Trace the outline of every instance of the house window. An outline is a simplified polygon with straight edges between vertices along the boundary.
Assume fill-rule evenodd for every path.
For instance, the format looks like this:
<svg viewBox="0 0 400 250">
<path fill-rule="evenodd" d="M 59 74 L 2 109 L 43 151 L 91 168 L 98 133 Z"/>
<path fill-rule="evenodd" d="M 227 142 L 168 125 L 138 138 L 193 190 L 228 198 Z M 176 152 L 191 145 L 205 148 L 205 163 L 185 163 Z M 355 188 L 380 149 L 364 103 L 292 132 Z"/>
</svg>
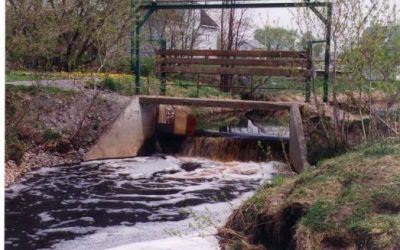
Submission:
<svg viewBox="0 0 400 250">
<path fill-rule="evenodd" d="M 210 35 L 208 34 L 205 35 L 205 40 L 208 41 L 210 41 Z"/>
</svg>

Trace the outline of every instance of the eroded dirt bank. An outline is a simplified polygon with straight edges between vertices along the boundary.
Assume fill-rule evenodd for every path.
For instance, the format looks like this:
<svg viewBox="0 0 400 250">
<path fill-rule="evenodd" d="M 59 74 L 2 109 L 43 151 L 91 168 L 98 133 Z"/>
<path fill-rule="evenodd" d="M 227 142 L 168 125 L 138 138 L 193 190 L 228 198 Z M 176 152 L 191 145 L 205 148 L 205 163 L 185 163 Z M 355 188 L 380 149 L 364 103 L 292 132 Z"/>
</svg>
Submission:
<svg viewBox="0 0 400 250">
<path fill-rule="evenodd" d="M 260 188 L 257 193 L 232 214 L 225 226 L 219 230 L 220 242 L 223 249 L 400 249 L 400 142 L 391 141 L 357 149 L 353 152 L 321 162 L 315 169 L 308 170 L 296 177 L 277 177 L 271 183 Z"/>
<path fill-rule="evenodd" d="M 89 148 L 101 134 L 114 120 L 129 101 L 129 97 L 116 94 L 91 90 L 68 90 L 50 87 L 24 86 L 15 86 L 7 85 L 6 92 L 6 156 L 5 177 L 6 185 L 13 183 L 25 173 L 41 166 L 50 166 L 80 162 Z"/>
</svg>

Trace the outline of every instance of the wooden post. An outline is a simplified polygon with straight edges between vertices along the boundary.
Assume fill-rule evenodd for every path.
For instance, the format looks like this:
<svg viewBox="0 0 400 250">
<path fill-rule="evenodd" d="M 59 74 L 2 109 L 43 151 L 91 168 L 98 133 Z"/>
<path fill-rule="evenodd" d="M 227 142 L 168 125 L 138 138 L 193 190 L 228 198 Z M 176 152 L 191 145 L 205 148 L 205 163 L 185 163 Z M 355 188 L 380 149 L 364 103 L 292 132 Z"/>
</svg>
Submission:
<svg viewBox="0 0 400 250">
<path fill-rule="evenodd" d="M 201 75 L 197 74 L 197 97 L 199 97 L 199 90 L 200 80 L 200 76 Z"/>
<path fill-rule="evenodd" d="M 313 62 L 313 50 L 312 41 L 309 41 L 308 44 L 308 63 L 307 70 L 309 71 L 307 77 L 306 76 L 305 91 L 305 100 L 308 104 L 310 102 L 311 94 L 311 86 Z"/>
<path fill-rule="evenodd" d="M 251 91 L 250 92 L 252 96 L 253 93 L 253 75 L 250 76 L 251 84 Z"/>
<path fill-rule="evenodd" d="M 161 69 L 160 74 L 160 94 L 164 96 L 166 95 L 166 73 L 162 71 L 163 66 L 165 66 L 165 63 L 162 63 L 160 69 Z M 160 48 L 163 49 L 161 50 L 166 49 L 166 41 L 165 39 L 161 39 L 160 42 Z M 162 61 L 165 57 L 165 54 L 162 54 L 161 59 Z"/>
</svg>

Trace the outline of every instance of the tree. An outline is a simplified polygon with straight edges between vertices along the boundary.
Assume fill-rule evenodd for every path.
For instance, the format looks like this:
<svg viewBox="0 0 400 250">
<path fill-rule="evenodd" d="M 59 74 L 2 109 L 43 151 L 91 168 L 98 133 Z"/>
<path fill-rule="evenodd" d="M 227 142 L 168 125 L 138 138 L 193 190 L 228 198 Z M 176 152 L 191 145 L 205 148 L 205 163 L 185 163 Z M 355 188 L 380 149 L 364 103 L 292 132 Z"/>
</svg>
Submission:
<svg viewBox="0 0 400 250">
<path fill-rule="evenodd" d="M 298 36 L 296 31 L 279 27 L 273 27 L 267 24 L 261 29 L 257 29 L 254 34 L 254 38 L 259 42 L 265 46 L 267 50 L 295 50 L 297 43 L 297 38 Z"/>
<path fill-rule="evenodd" d="M 251 23 L 250 19 L 247 15 L 247 9 L 238 9 L 232 8 L 227 10 L 223 8 L 220 13 L 220 25 L 219 48 L 222 50 L 238 50 L 241 44 L 246 40 Z M 225 92 L 229 91 L 232 84 L 233 79 L 233 75 L 220 75 L 220 89 Z M 233 4 L 237 2 L 236 0 L 223 0 L 223 3 L 228 4 Z"/>
<path fill-rule="evenodd" d="M 158 40 L 164 38 L 168 41 L 169 49 L 193 49 L 197 44 L 201 35 L 199 24 L 199 20 L 200 16 L 198 11 L 194 10 L 170 10 L 157 13 L 157 15 L 153 15 L 151 19 L 147 23 L 148 32 L 151 40 Z M 155 44 L 153 48 L 155 50 L 159 47 Z"/>
<path fill-rule="evenodd" d="M 305 50 L 308 49 L 308 44 L 310 41 L 314 41 L 319 40 L 310 32 L 305 32 L 301 37 L 299 42 L 298 43 L 297 47 L 301 50 Z M 314 58 L 318 58 L 321 57 L 324 51 L 323 50 L 323 44 L 321 43 L 315 43 L 317 44 L 313 44 L 313 54 Z"/>
<path fill-rule="evenodd" d="M 394 58 L 398 58 L 397 52 L 399 48 L 395 38 L 389 42 L 385 27 L 390 27 L 395 25 L 396 15 L 395 16 L 396 8 L 387 0 L 336 0 L 332 2 L 333 7 L 331 61 L 332 95 L 334 110 L 334 124 L 335 134 L 334 138 L 345 138 L 343 125 L 338 114 L 338 81 L 346 82 L 347 93 L 354 100 L 353 95 L 357 89 L 359 93 L 357 107 L 360 113 L 364 110 L 368 110 L 371 119 L 369 132 L 372 137 L 374 131 L 372 127 L 376 125 L 374 114 L 372 89 L 373 83 L 373 75 L 379 74 L 383 75 L 394 70 L 398 69 Z M 311 10 L 304 8 L 298 12 L 297 19 L 297 23 L 301 30 L 306 32 L 313 31 L 321 37 L 326 36 L 324 24 L 314 15 Z M 390 91 L 380 93 L 385 93 L 384 99 L 392 95 L 394 84 L 386 81 L 385 85 Z M 364 95 L 364 91 L 368 98 L 367 104 L 363 101 Z M 327 14 L 325 9 L 318 9 L 323 15 Z M 341 75 L 337 74 L 339 69 L 345 73 Z M 392 48 L 391 53 L 387 48 Z M 367 137 L 364 129 L 365 140 Z"/>
<path fill-rule="evenodd" d="M 12 64 L 17 63 L 25 67 L 34 68 L 40 68 L 49 70 L 53 68 L 71 71 L 94 63 L 99 59 L 97 55 L 105 50 L 116 52 L 116 48 L 123 48 L 124 39 L 129 32 L 129 0 L 113 1 L 99 0 L 89 1 L 73 0 L 69 1 L 59 0 L 42 1 L 38 0 L 8 0 L 6 5 L 7 11 L 7 61 Z"/>
</svg>

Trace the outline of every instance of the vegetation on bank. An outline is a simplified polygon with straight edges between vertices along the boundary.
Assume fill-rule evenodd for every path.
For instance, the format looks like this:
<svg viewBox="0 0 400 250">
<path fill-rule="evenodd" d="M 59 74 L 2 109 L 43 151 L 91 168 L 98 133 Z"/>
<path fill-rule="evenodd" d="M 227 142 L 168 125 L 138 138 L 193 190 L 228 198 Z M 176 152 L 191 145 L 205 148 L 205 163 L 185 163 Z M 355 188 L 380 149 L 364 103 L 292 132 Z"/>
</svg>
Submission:
<svg viewBox="0 0 400 250">
<path fill-rule="evenodd" d="M 84 72 L 40 72 L 18 71 L 10 71 L 6 73 L 6 82 L 23 81 L 57 80 L 83 81 L 86 88 L 100 88 L 100 89 L 118 93 L 124 95 L 135 95 L 134 75 L 123 73 L 106 73 Z M 181 97 L 208 97 L 231 98 L 229 93 L 222 92 L 217 87 L 201 86 L 197 91 L 196 83 L 189 80 L 185 80 L 169 79 L 167 82 L 167 95 Z M 158 95 L 160 92 L 160 82 L 158 78 L 150 76 L 146 77 L 141 77 L 141 84 L 140 93 L 146 95 Z"/>
<path fill-rule="evenodd" d="M 95 94 L 83 93 L 71 90 L 67 90 L 55 87 L 36 85 L 27 86 L 6 84 L 6 93 L 5 97 L 6 107 L 5 112 L 6 117 L 5 126 L 6 130 L 5 137 L 5 158 L 6 162 L 11 160 L 18 164 L 22 163 L 24 154 L 31 151 L 35 152 L 39 149 L 47 152 L 64 154 L 81 149 L 86 149 L 116 117 L 129 100 L 129 98 L 120 98 L 116 100 L 105 99 Z"/>
<path fill-rule="evenodd" d="M 261 187 L 255 194 L 233 213 L 225 227 L 220 230 L 225 249 L 243 249 L 234 247 L 239 245 L 246 249 L 256 248 L 263 249 L 287 249 L 287 247 L 298 249 L 399 249 L 400 242 L 400 141 L 383 141 L 361 147 L 343 155 L 320 162 L 316 168 L 308 170 L 298 176 L 285 178 L 277 177 L 272 182 Z"/>
</svg>

